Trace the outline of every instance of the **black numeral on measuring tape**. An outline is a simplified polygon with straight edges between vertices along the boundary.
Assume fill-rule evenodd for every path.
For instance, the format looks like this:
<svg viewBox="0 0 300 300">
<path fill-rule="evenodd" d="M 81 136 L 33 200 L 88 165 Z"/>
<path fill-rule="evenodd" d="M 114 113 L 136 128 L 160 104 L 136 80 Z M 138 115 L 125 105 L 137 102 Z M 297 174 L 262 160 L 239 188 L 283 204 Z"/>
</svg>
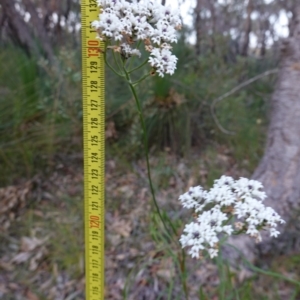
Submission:
<svg viewBox="0 0 300 300">
<path fill-rule="evenodd" d="M 91 153 L 91 162 L 94 163 L 98 163 L 98 153 L 94 152 L 96 153 Z"/>
<path fill-rule="evenodd" d="M 89 3 L 90 1 L 89 6 L 90 8 L 93 7 L 97 8 L 96 0 L 90 0 Z"/>
<path fill-rule="evenodd" d="M 82 72 L 83 90 L 84 136 L 84 162 L 85 170 L 84 175 L 86 195 L 85 198 L 85 233 L 87 237 L 85 246 L 86 254 L 86 299 L 93 300 L 100 300 L 104 299 L 104 247 L 103 243 L 104 239 L 104 179 L 104 145 L 105 141 L 104 136 L 104 109 L 105 105 L 104 96 L 104 82 L 105 76 L 104 71 L 103 42 L 96 38 L 97 31 L 92 25 L 93 20 L 98 19 L 100 11 L 97 0 L 81 0 L 82 50 L 83 68 Z"/>
<path fill-rule="evenodd" d="M 97 10 L 97 5 L 96 0 L 89 0 L 89 12 L 96 12 Z"/>
<path fill-rule="evenodd" d="M 97 129 L 98 127 L 98 118 L 91 118 L 91 128 L 93 128 Z"/>
<path fill-rule="evenodd" d="M 98 82 L 94 80 L 90 81 L 90 92 L 98 92 L 98 85 L 97 87 Z"/>
<path fill-rule="evenodd" d="M 99 241 L 99 237 L 98 234 L 92 234 L 92 240 L 95 241 Z M 97 263 L 94 263 L 98 265 L 98 261 L 99 260 L 96 261 L 94 258 L 93 261 L 97 262 Z"/>
<path fill-rule="evenodd" d="M 92 195 L 98 195 L 99 190 L 98 192 L 98 186 L 94 185 L 93 184 L 91 188 L 92 192 Z"/>
<path fill-rule="evenodd" d="M 99 247 L 97 245 L 93 245 L 92 248 L 92 253 L 97 255 L 99 252 Z"/>
<path fill-rule="evenodd" d="M 99 174 L 97 169 L 92 169 L 91 171 L 92 179 L 96 179 L 96 181 L 99 177 Z"/>
<path fill-rule="evenodd" d="M 98 231 L 94 231 L 93 229 L 92 234 L 92 239 L 95 240 L 99 240 L 99 232 Z"/>
<path fill-rule="evenodd" d="M 99 140 L 97 135 L 93 135 L 91 138 L 91 145 L 94 146 L 98 146 L 98 144 Z"/>
<path fill-rule="evenodd" d="M 92 280 L 94 281 L 98 281 L 99 276 L 100 275 L 96 273 L 92 273 Z"/>
<path fill-rule="evenodd" d="M 92 259 L 91 264 L 92 262 L 92 267 L 95 268 L 96 268 L 100 265 L 99 264 L 98 260 Z"/>
<path fill-rule="evenodd" d="M 91 100 L 91 110 L 94 111 L 98 109 L 98 104 L 97 100 Z"/>
<path fill-rule="evenodd" d="M 97 211 L 99 207 L 99 204 L 98 203 L 93 201 L 92 204 L 92 210 L 93 210 Z M 93 238 L 94 240 L 94 237 Z"/>
<path fill-rule="evenodd" d="M 97 73 L 98 71 L 97 72 L 98 66 L 98 62 L 94 61 L 91 61 L 90 64 L 90 72 L 93 73 Z"/>
</svg>

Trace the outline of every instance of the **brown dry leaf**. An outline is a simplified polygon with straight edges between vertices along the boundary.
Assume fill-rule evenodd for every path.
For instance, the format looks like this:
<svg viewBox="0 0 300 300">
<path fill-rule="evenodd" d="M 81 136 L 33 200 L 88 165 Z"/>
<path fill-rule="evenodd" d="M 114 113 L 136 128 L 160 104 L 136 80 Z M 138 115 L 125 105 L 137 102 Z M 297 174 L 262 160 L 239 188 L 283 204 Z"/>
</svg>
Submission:
<svg viewBox="0 0 300 300">
<path fill-rule="evenodd" d="M 176 180 L 174 176 L 172 176 L 169 180 L 169 186 L 171 187 L 175 187 L 176 185 Z"/>
<path fill-rule="evenodd" d="M 9 186 L 4 188 L 0 188 L 0 231 L 4 231 L 8 229 L 11 224 L 11 221 L 14 220 L 19 213 L 20 210 L 24 208 L 33 186 L 31 181 L 26 182 L 26 183 L 14 186 Z"/>
<path fill-rule="evenodd" d="M 108 269 L 113 269 L 117 268 L 118 264 L 113 261 L 110 257 L 106 256 L 105 259 L 105 267 L 108 271 Z"/>
<path fill-rule="evenodd" d="M 40 285 L 40 290 L 42 291 L 47 289 L 51 286 L 53 279 L 51 278 L 49 279 Z"/>
<path fill-rule="evenodd" d="M 225 164 L 227 164 L 230 158 L 226 155 L 222 154 L 218 154 L 217 157 L 219 161 Z"/>
<path fill-rule="evenodd" d="M 33 214 L 39 217 L 43 218 L 44 216 L 44 212 L 43 212 L 39 210 L 33 210 Z"/>
<path fill-rule="evenodd" d="M 134 248 L 130 248 L 129 250 L 131 257 L 135 257 L 141 255 L 145 254 L 143 253 L 141 253 L 138 249 Z"/>
<path fill-rule="evenodd" d="M 39 300 L 39 297 L 35 294 L 29 290 L 28 289 L 25 295 L 25 297 L 29 300 Z"/>
<path fill-rule="evenodd" d="M 158 267 L 158 269 L 156 273 L 159 277 L 167 281 L 168 283 L 175 275 L 175 270 L 173 262 L 171 258 L 166 258 L 161 261 Z"/>
<path fill-rule="evenodd" d="M 4 294 L 8 292 L 8 291 L 5 286 L 4 284 L 0 284 L 0 294 Z"/>
<path fill-rule="evenodd" d="M 112 246 L 117 246 L 120 242 L 120 240 L 121 238 L 119 234 L 114 234 L 106 233 L 106 237 L 109 242 Z"/>
<path fill-rule="evenodd" d="M 17 254 L 11 259 L 10 263 L 14 263 L 18 264 L 23 263 L 29 260 L 30 260 L 29 269 L 30 271 L 36 270 L 37 267 L 39 262 L 43 256 L 47 254 L 47 251 L 45 247 L 41 246 L 48 240 L 49 236 L 47 236 L 43 239 L 39 239 L 35 237 L 22 237 L 21 240 L 20 250 L 21 252 Z"/>
<path fill-rule="evenodd" d="M 0 268 L 4 269 L 6 271 L 11 271 L 15 268 L 13 266 L 10 262 L 6 262 L 2 260 L 0 260 Z"/>
<path fill-rule="evenodd" d="M 47 241 L 49 237 L 43 238 L 45 239 L 39 239 L 35 237 L 31 238 L 27 237 L 22 237 L 21 241 L 21 245 L 20 249 L 24 252 L 27 252 L 32 251 L 38 247 L 42 245 Z"/>
<path fill-rule="evenodd" d="M 129 256 L 125 253 L 120 253 L 122 254 L 118 254 L 116 257 L 117 260 L 121 261 L 127 258 Z"/>
<path fill-rule="evenodd" d="M 130 221 L 121 220 L 117 220 L 113 222 L 111 226 L 112 231 L 113 231 L 124 237 L 129 237 L 132 230 L 132 225 Z"/>
<path fill-rule="evenodd" d="M 123 185 L 125 186 L 121 186 L 118 190 L 120 192 L 127 198 L 131 198 L 134 194 L 134 191 L 132 185 Z"/>
<path fill-rule="evenodd" d="M 139 193 L 137 198 L 141 201 L 147 200 L 146 199 L 146 194 L 148 190 L 147 188 L 142 188 Z"/>
<path fill-rule="evenodd" d="M 109 121 L 106 125 L 105 135 L 106 139 L 116 139 L 118 138 L 118 134 L 115 128 L 115 123 L 113 121 Z"/>
<path fill-rule="evenodd" d="M 243 282 L 248 279 L 252 277 L 253 277 L 253 272 L 244 268 L 238 273 L 238 280 L 240 283 Z"/>
<path fill-rule="evenodd" d="M 188 181 L 187 188 L 188 188 L 195 185 L 195 181 L 196 181 L 194 177 L 190 177 Z"/>
<path fill-rule="evenodd" d="M 17 284 L 13 282 L 9 282 L 11 283 L 8 283 L 8 287 L 12 290 L 16 290 L 20 289 L 20 286 Z"/>
<path fill-rule="evenodd" d="M 18 264 L 28 261 L 29 257 L 30 259 L 31 253 L 29 252 L 23 252 L 19 253 L 13 257 L 13 259 L 9 262 Z"/>
<path fill-rule="evenodd" d="M 40 261 L 48 252 L 46 248 L 45 247 L 41 247 L 37 253 L 30 259 L 29 270 L 32 271 L 36 270 L 38 266 Z"/>
</svg>

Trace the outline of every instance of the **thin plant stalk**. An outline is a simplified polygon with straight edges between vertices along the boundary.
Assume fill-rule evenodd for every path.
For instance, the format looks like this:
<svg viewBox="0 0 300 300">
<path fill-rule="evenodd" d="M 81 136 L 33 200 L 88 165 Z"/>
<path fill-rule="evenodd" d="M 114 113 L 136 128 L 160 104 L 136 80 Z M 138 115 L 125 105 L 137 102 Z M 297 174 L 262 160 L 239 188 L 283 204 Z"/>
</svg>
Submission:
<svg viewBox="0 0 300 300">
<path fill-rule="evenodd" d="M 138 111 L 141 125 L 142 126 L 143 134 L 144 146 L 145 158 L 146 156 L 147 171 L 148 179 L 152 196 L 153 201 L 158 215 L 159 215 L 160 219 L 162 222 L 167 233 L 169 232 L 169 231 L 165 222 L 163 218 L 155 196 L 155 192 L 152 180 L 150 164 L 149 158 L 148 147 L 148 138 L 146 130 L 145 122 L 142 111 L 141 105 L 137 95 L 136 91 L 132 82 L 131 81 L 130 75 L 124 67 L 124 71 L 127 82 L 134 97 Z"/>
<path fill-rule="evenodd" d="M 144 118 L 143 116 L 142 107 L 136 91 L 135 86 L 151 75 L 149 73 L 143 76 L 138 80 L 136 82 L 132 82 L 130 75 L 130 73 L 141 68 L 145 63 L 143 63 L 138 67 L 130 71 L 126 70 L 125 63 L 123 60 L 123 70 L 119 68 L 119 72 L 109 65 L 110 69 L 116 74 L 121 77 L 125 77 L 135 101 L 138 112 L 143 133 L 144 152 L 145 154 L 147 169 L 147 174 L 151 193 L 154 205 L 157 213 L 163 225 L 166 232 L 171 239 L 174 240 L 174 236 L 170 233 L 165 220 L 166 219 L 172 230 L 173 234 L 177 235 L 176 229 L 167 214 L 163 216 L 157 202 L 156 196 L 151 174 L 151 170 L 149 156 L 148 141 L 148 137 Z M 187 275 L 186 270 L 186 264 L 185 253 L 183 248 L 177 257 L 179 263 L 179 267 L 181 275 L 181 280 L 185 297 L 186 300 L 189 300 L 188 288 L 186 279 Z M 115 54 L 113 53 L 114 58 L 117 66 L 120 67 L 116 60 Z M 104 53 L 105 62 L 108 64 L 106 58 L 106 53 Z"/>
</svg>

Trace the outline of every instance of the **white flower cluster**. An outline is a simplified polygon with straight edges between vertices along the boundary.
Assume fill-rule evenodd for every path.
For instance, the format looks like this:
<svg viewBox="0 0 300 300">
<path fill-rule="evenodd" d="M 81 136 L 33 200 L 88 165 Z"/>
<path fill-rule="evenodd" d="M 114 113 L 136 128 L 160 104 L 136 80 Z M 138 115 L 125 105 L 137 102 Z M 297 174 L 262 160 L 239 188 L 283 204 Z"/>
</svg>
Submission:
<svg viewBox="0 0 300 300">
<path fill-rule="evenodd" d="M 146 51 L 150 52 L 150 56 L 148 61 L 151 67 L 162 77 L 166 74 L 172 75 L 176 69 L 177 57 L 172 54 L 170 43 L 177 42 L 176 30 L 181 29 L 181 22 L 178 11 L 171 11 L 170 7 L 165 7 L 157 0 L 148 0 L 134 1 L 130 2 L 125 0 L 97 0 L 98 4 L 101 8 L 101 13 L 98 20 L 93 22 L 92 26 L 98 30 L 100 39 L 106 41 L 114 41 L 118 44 L 120 41 L 122 46 L 118 50 L 124 58 L 128 58 L 133 55 L 140 55 L 139 49 L 132 49 L 133 45 L 140 41 L 144 42 Z"/>
<path fill-rule="evenodd" d="M 213 187 L 208 191 L 204 191 L 201 186 L 191 187 L 188 192 L 178 197 L 184 208 L 194 209 L 195 213 L 195 221 L 185 226 L 180 240 L 182 247 L 190 247 L 189 254 L 193 257 L 200 258 L 203 250 L 207 250 L 211 258 L 217 256 L 218 252 L 218 244 L 220 236 L 227 235 L 245 233 L 256 239 L 256 242 L 261 242 L 261 237 L 260 230 L 269 230 L 271 237 L 276 237 L 280 234 L 276 229 L 278 223 L 286 223 L 271 207 L 267 207 L 262 203 L 266 196 L 261 183 L 257 181 L 244 178 L 235 181 L 232 177 L 222 176 L 219 180 L 215 180 Z"/>
</svg>

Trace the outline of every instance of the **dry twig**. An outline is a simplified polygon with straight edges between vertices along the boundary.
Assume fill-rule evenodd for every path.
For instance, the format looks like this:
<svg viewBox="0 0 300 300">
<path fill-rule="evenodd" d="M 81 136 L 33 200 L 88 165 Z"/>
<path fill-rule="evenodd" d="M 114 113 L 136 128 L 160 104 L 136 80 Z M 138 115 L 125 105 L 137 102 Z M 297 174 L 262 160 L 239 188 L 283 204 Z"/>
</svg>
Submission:
<svg viewBox="0 0 300 300">
<path fill-rule="evenodd" d="M 210 107 L 212 116 L 216 124 L 221 131 L 226 134 L 233 135 L 236 133 L 225 129 L 220 123 L 215 113 L 215 108 L 216 104 L 220 102 L 229 96 L 238 91 L 244 87 L 266 76 L 277 73 L 278 71 L 278 69 L 271 69 L 273 70 L 269 70 L 250 79 L 242 83 L 235 87 L 230 91 L 221 96 L 216 99 L 212 101 L 212 103 Z"/>
</svg>

